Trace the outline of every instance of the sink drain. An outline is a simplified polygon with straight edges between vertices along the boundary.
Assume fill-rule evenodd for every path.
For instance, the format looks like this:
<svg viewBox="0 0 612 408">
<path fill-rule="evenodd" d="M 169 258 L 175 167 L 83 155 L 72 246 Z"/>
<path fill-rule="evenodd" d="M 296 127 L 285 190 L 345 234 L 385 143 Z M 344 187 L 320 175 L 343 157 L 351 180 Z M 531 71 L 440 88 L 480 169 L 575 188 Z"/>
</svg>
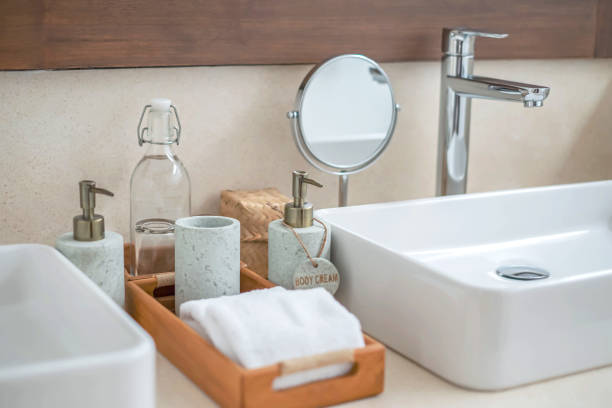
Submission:
<svg viewBox="0 0 612 408">
<path fill-rule="evenodd" d="M 513 266 L 503 266 L 499 267 L 496 271 L 499 276 L 509 279 L 520 280 L 536 280 L 548 278 L 550 275 L 548 272 L 542 269 L 530 266 L 515 265 Z"/>
</svg>

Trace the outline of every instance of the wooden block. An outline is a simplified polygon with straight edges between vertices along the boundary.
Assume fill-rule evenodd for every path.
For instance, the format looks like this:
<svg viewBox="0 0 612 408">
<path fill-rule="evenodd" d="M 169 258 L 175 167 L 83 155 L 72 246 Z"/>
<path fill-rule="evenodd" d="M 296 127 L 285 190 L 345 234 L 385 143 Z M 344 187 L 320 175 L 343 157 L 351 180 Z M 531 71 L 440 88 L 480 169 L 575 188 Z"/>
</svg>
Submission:
<svg viewBox="0 0 612 408">
<path fill-rule="evenodd" d="M 268 225 L 271 221 L 281 218 L 284 204 L 291 200 L 274 188 L 267 188 L 258 190 L 225 190 L 221 192 L 220 209 L 221 215 L 238 219 L 241 224 L 241 259 L 248 264 L 249 268 L 267 279 L 268 261 Z"/>
</svg>

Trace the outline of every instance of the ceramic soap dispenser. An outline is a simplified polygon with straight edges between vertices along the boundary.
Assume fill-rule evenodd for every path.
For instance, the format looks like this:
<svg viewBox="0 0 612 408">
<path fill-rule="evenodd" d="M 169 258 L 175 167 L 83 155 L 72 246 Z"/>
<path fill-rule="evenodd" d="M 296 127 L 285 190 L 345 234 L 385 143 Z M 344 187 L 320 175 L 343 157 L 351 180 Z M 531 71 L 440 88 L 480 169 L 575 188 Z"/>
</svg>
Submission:
<svg viewBox="0 0 612 408">
<path fill-rule="evenodd" d="M 308 184 L 318 187 L 323 187 L 319 183 L 309 178 L 307 173 L 303 171 L 293 171 L 292 180 L 292 189 L 293 201 L 286 204 L 283 219 L 272 221 L 268 228 L 268 279 L 273 282 L 288 289 L 295 289 L 294 276 L 304 268 L 309 268 L 311 264 L 317 265 L 316 258 L 323 258 L 329 261 L 329 256 L 331 237 L 331 230 L 327 224 L 319 220 L 313 221 L 313 205 L 305 201 Z"/>
<path fill-rule="evenodd" d="M 110 231 L 105 231 L 103 216 L 94 213 L 96 194 L 113 195 L 110 191 L 97 187 L 94 181 L 84 180 L 79 182 L 80 205 L 84 214 L 73 217 L 73 232 L 69 232 L 62 235 L 56 240 L 56 248 L 112 298 L 120 306 L 124 306 L 124 256 L 123 239 L 120 234 Z"/>
</svg>

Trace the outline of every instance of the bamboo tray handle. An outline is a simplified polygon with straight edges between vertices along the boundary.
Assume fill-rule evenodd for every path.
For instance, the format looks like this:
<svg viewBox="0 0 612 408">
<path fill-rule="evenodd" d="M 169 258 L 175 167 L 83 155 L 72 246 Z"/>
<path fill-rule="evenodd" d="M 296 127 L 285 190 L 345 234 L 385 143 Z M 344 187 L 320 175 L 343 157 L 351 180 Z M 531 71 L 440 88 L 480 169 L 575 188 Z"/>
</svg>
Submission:
<svg viewBox="0 0 612 408">
<path fill-rule="evenodd" d="M 169 286 L 174 286 L 175 282 L 175 273 L 173 272 L 166 272 L 162 273 L 159 273 L 154 275 L 154 276 L 156 280 L 156 288 L 164 287 Z"/>
<path fill-rule="evenodd" d="M 124 271 L 124 276 L 125 282 L 132 281 L 138 281 L 138 285 L 146 292 L 150 295 L 153 296 L 155 290 L 161 287 L 170 286 L 174 285 L 175 276 L 175 272 L 166 272 L 155 274 L 148 275 L 134 276 L 130 275 L 126 268 Z"/>
<path fill-rule="evenodd" d="M 315 355 L 291 359 L 280 362 L 280 372 L 281 376 L 293 373 L 312 369 L 335 364 L 346 363 L 354 363 L 355 359 L 354 353 L 354 349 L 344 349 Z"/>
</svg>

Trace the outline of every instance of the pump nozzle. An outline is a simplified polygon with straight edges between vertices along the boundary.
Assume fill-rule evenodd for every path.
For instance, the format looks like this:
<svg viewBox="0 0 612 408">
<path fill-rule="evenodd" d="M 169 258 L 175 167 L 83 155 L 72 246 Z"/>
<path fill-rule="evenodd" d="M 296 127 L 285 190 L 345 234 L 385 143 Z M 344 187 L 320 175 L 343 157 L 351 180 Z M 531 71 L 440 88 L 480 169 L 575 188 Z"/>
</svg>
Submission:
<svg viewBox="0 0 612 408">
<path fill-rule="evenodd" d="M 304 171 L 296 171 L 298 170 L 292 172 L 292 187 L 293 203 L 287 203 L 285 206 L 284 219 L 285 223 L 297 228 L 309 227 L 313 225 L 313 205 L 305 201 L 308 184 L 321 188 L 323 185 L 316 181 L 307 177 L 308 173 Z"/>
<path fill-rule="evenodd" d="M 104 239 L 104 217 L 94 213 L 96 194 L 101 194 L 113 197 L 113 193 L 105 189 L 96 187 L 95 181 L 87 180 L 82 180 L 79 183 L 80 206 L 84 214 L 73 217 L 73 230 L 74 238 L 79 241 L 95 241 Z"/>
</svg>

